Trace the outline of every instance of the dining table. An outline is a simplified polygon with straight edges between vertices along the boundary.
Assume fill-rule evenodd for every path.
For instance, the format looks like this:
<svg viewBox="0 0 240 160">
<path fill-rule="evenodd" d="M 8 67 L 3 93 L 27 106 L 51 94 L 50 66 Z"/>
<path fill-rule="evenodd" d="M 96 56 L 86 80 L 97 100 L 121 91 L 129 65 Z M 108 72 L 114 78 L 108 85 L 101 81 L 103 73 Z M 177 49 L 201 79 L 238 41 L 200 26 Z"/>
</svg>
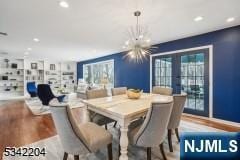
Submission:
<svg viewBox="0 0 240 160">
<path fill-rule="evenodd" d="M 116 121 L 120 127 L 120 152 L 121 154 L 119 158 L 121 160 L 128 160 L 128 143 L 129 145 L 128 136 L 128 128 L 131 122 L 141 117 L 145 116 L 148 110 L 151 106 L 152 102 L 162 103 L 172 101 L 173 97 L 172 96 L 168 96 L 156 94 L 148 93 L 142 93 L 141 97 L 138 99 L 129 99 L 127 95 L 125 94 L 121 95 L 98 98 L 86 100 L 82 100 L 82 101 L 85 105 L 86 109 L 102 115 L 112 119 Z"/>
</svg>

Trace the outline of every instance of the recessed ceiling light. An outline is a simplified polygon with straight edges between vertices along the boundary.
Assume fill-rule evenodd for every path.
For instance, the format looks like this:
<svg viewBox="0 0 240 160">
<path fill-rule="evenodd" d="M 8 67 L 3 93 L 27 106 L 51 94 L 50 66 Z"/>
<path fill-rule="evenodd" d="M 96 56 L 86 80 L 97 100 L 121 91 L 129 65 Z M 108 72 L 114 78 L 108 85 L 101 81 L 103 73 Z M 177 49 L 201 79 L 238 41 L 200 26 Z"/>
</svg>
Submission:
<svg viewBox="0 0 240 160">
<path fill-rule="evenodd" d="M 69 4 L 65 1 L 61 1 L 60 0 L 59 5 L 64 8 L 68 8 L 69 6 Z"/>
<path fill-rule="evenodd" d="M 28 51 L 31 51 L 33 49 L 31 48 L 27 48 Z"/>
<path fill-rule="evenodd" d="M 29 55 L 29 52 L 24 52 L 24 55 Z"/>
<path fill-rule="evenodd" d="M 229 17 L 227 20 L 227 22 L 231 22 L 235 20 L 235 18 L 233 17 Z"/>
<path fill-rule="evenodd" d="M 33 41 L 37 42 L 41 41 L 37 38 L 34 38 Z"/>
<path fill-rule="evenodd" d="M 126 46 L 122 46 L 123 49 L 126 49 Z"/>
<path fill-rule="evenodd" d="M 199 16 L 195 18 L 194 17 L 194 21 L 198 22 L 199 21 L 203 20 L 203 17 Z"/>
</svg>

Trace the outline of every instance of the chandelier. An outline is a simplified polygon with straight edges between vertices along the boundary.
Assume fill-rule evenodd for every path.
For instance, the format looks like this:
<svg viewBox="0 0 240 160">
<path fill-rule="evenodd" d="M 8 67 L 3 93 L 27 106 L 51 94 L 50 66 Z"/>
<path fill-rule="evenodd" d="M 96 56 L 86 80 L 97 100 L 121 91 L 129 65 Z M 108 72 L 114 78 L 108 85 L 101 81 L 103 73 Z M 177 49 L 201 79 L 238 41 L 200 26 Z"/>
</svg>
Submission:
<svg viewBox="0 0 240 160">
<path fill-rule="evenodd" d="M 139 25 L 139 21 L 138 19 L 141 14 L 141 12 L 139 11 L 135 11 L 134 14 L 137 20 L 136 26 L 129 29 L 127 33 L 128 33 L 129 38 L 125 43 L 123 47 L 123 48 L 128 50 L 125 56 L 123 57 L 129 59 L 130 61 L 141 62 L 149 56 L 154 48 L 157 48 L 150 45 L 150 39 L 148 33 L 146 29 Z"/>
</svg>

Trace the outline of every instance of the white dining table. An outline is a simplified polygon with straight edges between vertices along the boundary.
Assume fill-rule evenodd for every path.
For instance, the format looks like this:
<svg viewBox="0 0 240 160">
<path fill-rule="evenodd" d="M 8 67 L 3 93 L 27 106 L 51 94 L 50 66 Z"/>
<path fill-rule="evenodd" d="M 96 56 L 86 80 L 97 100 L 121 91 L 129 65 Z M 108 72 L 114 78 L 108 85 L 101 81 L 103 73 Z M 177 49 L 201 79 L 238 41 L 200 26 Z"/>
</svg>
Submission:
<svg viewBox="0 0 240 160">
<path fill-rule="evenodd" d="M 82 100 L 83 103 L 86 104 L 87 110 L 90 110 L 110 118 L 116 121 L 117 121 L 120 126 L 120 130 L 121 134 L 120 139 L 120 143 L 121 153 L 120 160 L 128 160 L 128 155 L 127 157 L 128 149 L 127 151 L 128 145 L 128 127 L 131 122 L 141 117 L 146 114 L 147 111 L 150 107 L 152 102 L 157 102 L 161 103 L 168 102 L 173 100 L 173 96 L 167 96 L 148 93 L 143 93 L 139 99 L 130 99 L 125 95 L 121 95 L 108 97 L 92 99 L 88 100 Z"/>
</svg>

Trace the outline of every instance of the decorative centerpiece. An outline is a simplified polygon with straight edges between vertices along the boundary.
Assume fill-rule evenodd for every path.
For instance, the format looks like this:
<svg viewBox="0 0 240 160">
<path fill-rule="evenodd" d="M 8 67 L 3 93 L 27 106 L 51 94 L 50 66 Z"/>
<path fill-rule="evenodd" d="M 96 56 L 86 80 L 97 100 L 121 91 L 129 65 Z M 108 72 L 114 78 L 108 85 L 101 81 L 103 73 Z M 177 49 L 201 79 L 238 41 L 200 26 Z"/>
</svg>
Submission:
<svg viewBox="0 0 240 160">
<path fill-rule="evenodd" d="M 128 89 L 127 92 L 126 92 L 129 99 L 139 99 L 141 97 L 142 91 L 143 90 L 137 89 Z"/>
</svg>

